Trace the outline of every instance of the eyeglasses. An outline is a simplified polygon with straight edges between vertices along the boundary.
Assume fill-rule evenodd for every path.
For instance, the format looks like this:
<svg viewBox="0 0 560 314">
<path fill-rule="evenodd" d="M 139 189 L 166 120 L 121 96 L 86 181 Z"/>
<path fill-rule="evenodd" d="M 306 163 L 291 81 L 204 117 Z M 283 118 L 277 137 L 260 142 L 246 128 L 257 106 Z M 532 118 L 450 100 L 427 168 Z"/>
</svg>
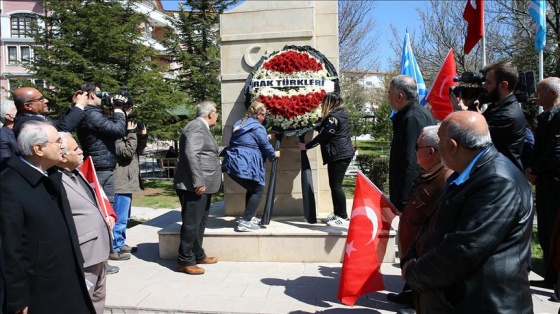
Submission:
<svg viewBox="0 0 560 314">
<path fill-rule="evenodd" d="M 53 142 L 49 141 L 46 142 L 52 144 L 59 146 L 60 147 L 62 147 L 63 142 L 61 138 L 59 138 L 59 139 Z"/>
<path fill-rule="evenodd" d="M 37 102 L 44 102 L 45 99 L 44 96 L 40 96 L 42 97 L 35 99 L 27 100 L 26 103 Z"/>
<path fill-rule="evenodd" d="M 434 150 L 436 149 L 432 146 L 418 146 L 418 144 L 416 144 L 415 149 L 417 152 L 419 149 L 426 148 L 434 148 Z"/>
</svg>

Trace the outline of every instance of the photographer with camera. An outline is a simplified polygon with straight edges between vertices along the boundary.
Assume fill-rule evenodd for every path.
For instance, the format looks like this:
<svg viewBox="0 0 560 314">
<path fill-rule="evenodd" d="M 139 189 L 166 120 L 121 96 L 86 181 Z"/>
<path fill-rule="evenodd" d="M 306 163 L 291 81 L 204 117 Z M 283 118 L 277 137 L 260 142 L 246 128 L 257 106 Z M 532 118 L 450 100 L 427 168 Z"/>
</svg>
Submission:
<svg viewBox="0 0 560 314">
<path fill-rule="evenodd" d="M 450 97 L 454 110 L 464 110 L 481 111 L 489 126 L 492 141 L 499 152 L 503 154 L 518 168 L 523 172 L 523 167 L 521 159 L 524 144 L 525 134 L 525 117 L 520 105 L 514 93 L 514 91 L 518 83 L 518 75 L 517 67 L 510 62 L 505 61 L 502 61 L 488 65 L 481 71 L 482 75 L 475 75 L 470 79 L 466 79 L 462 76 L 460 81 L 478 84 L 483 89 L 477 88 L 464 88 L 455 89 Z M 459 101 L 455 96 L 461 96 L 454 93 L 458 90 L 461 91 L 473 91 L 473 97 L 468 97 L 469 102 L 465 105 L 463 101 Z M 488 106 L 484 111 L 480 109 L 477 101 Z"/>
<path fill-rule="evenodd" d="M 110 258 L 118 260 L 119 254 L 134 252 L 137 248 L 128 246 L 125 242 L 126 240 L 126 230 L 131 211 L 132 194 L 144 189 L 140 175 L 139 160 L 139 156 L 146 147 L 148 137 L 146 125 L 141 121 L 136 122 L 132 121 L 127 121 L 127 136 L 120 138 L 116 141 L 117 166 L 114 172 L 115 182 L 115 195 L 114 210 L 118 217 L 113 230 L 113 247 L 114 253 L 111 253 Z"/>
<path fill-rule="evenodd" d="M 81 146 L 84 151 L 84 157 L 91 156 L 101 186 L 110 202 L 114 203 L 114 181 L 113 172 L 117 163 L 115 141 L 120 138 L 126 136 L 126 115 L 130 113 L 132 109 L 131 105 L 126 107 L 128 98 L 122 95 L 116 95 L 109 101 L 112 103 L 113 115 L 112 119 L 108 118 L 104 114 L 100 89 L 94 83 L 88 82 L 82 86 L 81 90 L 87 93 L 87 99 L 88 105 L 85 110 L 86 115 L 84 119 L 77 129 L 77 133 Z M 112 222 L 111 229 L 114 225 L 114 222 Z"/>
<path fill-rule="evenodd" d="M 14 102 L 17 109 L 17 113 L 14 120 L 13 131 L 17 139 L 17 137 L 24 123 L 30 120 L 41 121 L 46 121 L 53 125 L 58 131 L 71 132 L 78 126 L 85 117 L 85 108 L 87 105 L 87 100 L 82 91 L 78 91 L 73 95 L 74 103 L 60 119 L 54 120 L 46 116 L 49 100 L 45 98 L 43 94 L 37 89 L 30 87 L 22 87 L 15 90 L 13 93 Z"/>
</svg>

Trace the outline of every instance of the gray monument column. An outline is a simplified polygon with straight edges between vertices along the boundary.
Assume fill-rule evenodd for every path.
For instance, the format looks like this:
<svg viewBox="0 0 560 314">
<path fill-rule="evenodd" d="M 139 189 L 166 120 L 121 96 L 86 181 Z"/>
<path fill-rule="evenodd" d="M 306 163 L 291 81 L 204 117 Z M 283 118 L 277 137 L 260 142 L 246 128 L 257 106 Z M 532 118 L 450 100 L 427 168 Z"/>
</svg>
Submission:
<svg viewBox="0 0 560 314">
<path fill-rule="evenodd" d="M 254 66 L 262 56 L 282 49 L 285 45 L 310 46 L 321 51 L 338 70 L 339 55 L 338 44 L 338 1 L 246 1 L 236 8 L 221 15 L 221 74 L 223 145 L 228 145 L 233 123 L 244 116 L 245 111 L 243 89 L 245 81 Z M 301 161 L 297 137 L 287 137 L 282 140 L 281 155 L 278 166 L 276 192 L 273 216 L 292 216 L 303 215 L 303 211 L 300 174 L 300 165 Z M 333 211 L 326 168 L 322 163 L 319 147 L 307 151 L 311 166 L 318 218 L 324 216 Z M 225 197 L 225 215 L 239 215 L 244 211 L 245 191 L 224 173 Z M 267 162 L 267 185 L 270 172 L 271 163 Z M 264 197 L 257 214 L 261 215 L 264 203 Z M 307 142 L 313 137 L 309 131 L 306 138 Z"/>
</svg>

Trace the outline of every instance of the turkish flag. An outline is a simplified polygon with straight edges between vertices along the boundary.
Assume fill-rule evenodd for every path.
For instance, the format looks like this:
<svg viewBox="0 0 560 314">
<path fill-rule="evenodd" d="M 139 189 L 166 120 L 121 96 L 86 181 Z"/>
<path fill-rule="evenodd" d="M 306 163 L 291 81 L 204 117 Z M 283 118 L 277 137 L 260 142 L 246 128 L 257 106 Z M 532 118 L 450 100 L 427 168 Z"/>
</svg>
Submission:
<svg viewBox="0 0 560 314">
<path fill-rule="evenodd" d="M 380 269 L 385 253 L 392 221 L 396 215 L 396 209 L 384 195 L 362 172 L 358 171 L 356 181 L 352 211 L 342 267 L 338 293 L 338 299 L 345 304 L 353 306 L 358 298 L 364 294 L 385 289 Z"/>
<path fill-rule="evenodd" d="M 96 174 L 94 166 L 90 156 L 89 155 L 79 169 L 84 175 L 87 181 L 93 189 L 98 203 L 101 211 L 103 213 L 104 217 L 111 216 L 117 221 L 117 216 L 112 206 L 100 184 Z"/>
<path fill-rule="evenodd" d="M 454 82 L 453 78 L 457 76 L 456 69 L 456 62 L 455 64 L 453 49 L 450 49 L 446 58 L 435 80 L 430 89 L 426 98 L 431 107 L 431 114 L 437 119 L 441 121 L 449 114 L 453 111 L 451 102 L 450 101 L 450 92 L 449 88 L 452 86 L 458 86 L 458 82 Z"/>
<path fill-rule="evenodd" d="M 484 0 L 475 0 L 476 9 L 472 4 L 471 0 L 468 0 L 463 14 L 463 18 L 467 21 L 468 26 L 467 29 L 467 33 L 464 46 L 464 53 L 468 54 L 472 49 L 484 35 Z"/>
</svg>

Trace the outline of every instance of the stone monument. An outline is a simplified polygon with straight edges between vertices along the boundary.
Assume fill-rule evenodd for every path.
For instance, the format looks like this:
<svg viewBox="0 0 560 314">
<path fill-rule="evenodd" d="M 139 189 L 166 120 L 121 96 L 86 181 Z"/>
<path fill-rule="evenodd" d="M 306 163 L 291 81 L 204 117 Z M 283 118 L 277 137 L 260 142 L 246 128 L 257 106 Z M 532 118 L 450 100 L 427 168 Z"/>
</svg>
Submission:
<svg viewBox="0 0 560 314">
<path fill-rule="evenodd" d="M 221 35 L 221 73 L 223 145 L 227 145 L 231 135 L 232 125 L 245 114 L 244 84 L 253 67 L 263 56 L 282 49 L 285 45 L 310 46 L 321 52 L 334 65 L 338 72 L 339 53 L 338 46 L 338 1 L 246 1 L 236 8 L 221 15 L 220 27 Z M 300 166 L 301 160 L 297 137 L 284 137 L 281 146 L 281 157 L 278 164 L 276 189 L 273 216 L 303 216 L 303 207 L 300 174 Z M 332 205 L 326 167 L 322 163 L 319 148 L 314 148 L 307 152 L 311 166 L 315 198 L 318 218 L 332 212 Z M 244 209 L 246 191 L 224 174 L 225 215 L 240 215 Z M 267 185 L 270 172 L 270 163 L 267 161 Z M 264 197 L 257 214 L 261 215 L 264 203 Z M 312 132 L 307 132 L 306 142 L 312 138 Z"/>
</svg>

